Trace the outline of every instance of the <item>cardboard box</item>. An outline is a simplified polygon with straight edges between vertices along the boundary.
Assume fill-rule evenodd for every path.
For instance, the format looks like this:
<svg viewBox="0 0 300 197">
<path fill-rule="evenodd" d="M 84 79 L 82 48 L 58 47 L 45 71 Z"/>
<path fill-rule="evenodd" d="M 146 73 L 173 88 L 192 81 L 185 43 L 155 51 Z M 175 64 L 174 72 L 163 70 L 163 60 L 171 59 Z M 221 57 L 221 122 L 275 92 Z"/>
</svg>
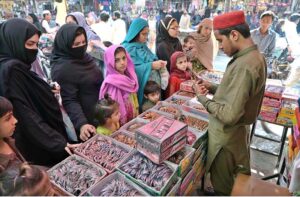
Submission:
<svg viewBox="0 0 300 197">
<path fill-rule="evenodd" d="M 182 181 L 179 191 L 179 195 L 182 196 L 183 196 L 189 191 L 187 191 L 191 186 L 191 184 L 192 186 L 194 182 L 193 182 L 195 178 L 195 172 L 192 168 L 191 170 Z"/>
<path fill-rule="evenodd" d="M 180 150 L 171 157 L 173 157 L 179 154 L 183 155 L 182 154 L 182 152 L 184 152 L 184 156 L 178 164 L 176 163 L 178 166 L 178 176 L 182 178 L 184 178 L 186 174 L 187 174 L 189 169 L 191 168 L 194 155 L 196 149 L 186 146 L 184 148 Z M 167 160 L 173 163 L 174 163 L 172 159 L 170 158 Z"/>
<path fill-rule="evenodd" d="M 105 169 L 108 174 L 112 173 L 122 161 L 123 160 L 127 158 L 129 154 L 132 150 L 130 147 L 111 138 L 100 134 L 98 134 L 93 137 L 79 146 L 79 147 L 75 149 L 74 153 L 81 156 L 82 157 L 93 162 L 97 165 Z M 101 140 L 99 139 L 103 138 L 109 141 L 111 143 L 108 145 L 112 144 L 116 146 L 120 149 L 127 153 L 126 154 L 116 162 L 114 168 L 110 170 L 104 166 L 102 166 L 103 164 L 98 163 L 94 160 L 94 156 L 98 153 L 94 153 L 96 154 L 92 156 L 90 155 L 88 156 L 83 153 L 79 152 L 79 149 L 83 149 L 90 145 L 88 144 L 94 141 Z M 99 150 L 100 152 L 100 149 Z"/>
<path fill-rule="evenodd" d="M 138 129 L 139 128 L 143 126 L 147 123 L 149 122 L 144 119 L 140 118 L 136 118 L 132 120 L 123 125 L 119 130 L 125 130 L 134 135 L 135 135 L 135 133 Z M 137 126 L 134 126 L 135 125 Z"/>
<path fill-rule="evenodd" d="M 195 81 L 193 80 L 186 80 L 188 81 L 184 81 L 180 83 L 180 90 L 183 91 L 190 92 L 194 93 L 193 86 L 193 85 Z"/>
<path fill-rule="evenodd" d="M 182 104 L 184 103 L 190 99 L 190 98 L 185 97 L 177 95 L 173 95 L 171 96 L 165 100 L 164 101 L 170 104 L 178 106 L 184 105 Z"/>
<path fill-rule="evenodd" d="M 187 146 L 191 147 L 196 149 L 199 148 L 200 145 L 204 139 L 205 137 L 207 140 L 207 132 L 200 132 L 193 130 L 195 129 L 188 128 L 187 137 L 187 139 L 189 134 L 196 136 L 195 141 L 191 144 L 188 143 L 188 140 L 187 142 Z"/>
<path fill-rule="evenodd" d="M 87 195 L 92 196 L 102 196 L 104 195 L 100 195 L 102 190 L 106 188 L 111 182 L 116 180 L 125 182 L 127 186 L 133 189 L 131 190 L 135 190 L 137 193 L 136 197 L 137 196 L 150 196 L 148 193 L 133 182 L 127 178 L 121 173 L 117 171 L 113 173 L 106 177 L 91 188 L 87 191 Z M 116 196 L 115 194 L 114 196 Z"/>
<path fill-rule="evenodd" d="M 132 133 L 130 133 L 124 130 L 118 130 L 118 131 L 113 133 L 110 137 L 123 144 L 128 146 L 132 148 L 136 148 L 136 144 L 135 135 Z M 123 139 L 122 141 L 121 137 L 126 138 L 129 140 Z"/>
<path fill-rule="evenodd" d="M 176 185 L 172 186 L 173 184 L 171 185 L 170 190 L 166 196 L 177 196 L 179 192 L 179 190 L 182 180 L 181 178 L 177 177 L 174 181 L 173 183 Z"/>
<path fill-rule="evenodd" d="M 162 113 L 162 112 L 155 110 L 152 108 L 148 110 L 139 115 L 138 118 L 144 120 L 148 123 L 149 122 L 151 122 L 157 119 L 161 116 L 164 116 L 172 118 L 174 117 L 170 114 L 163 113 L 165 114 Z"/>
<path fill-rule="evenodd" d="M 285 89 L 283 86 L 269 85 L 267 85 L 265 89 L 265 96 L 273 98 L 280 99 L 282 98 L 282 95 Z"/>
<path fill-rule="evenodd" d="M 99 172 L 98 173 L 98 178 L 96 178 L 90 186 L 91 187 L 102 179 L 106 176 L 106 174 L 105 170 L 91 162 L 81 157 L 76 155 L 73 155 L 66 158 L 66 159 L 57 164 L 47 171 L 51 182 L 58 190 L 56 188 L 57 191 L 61 190 L 63 194 L 64 193 L 71 196 L 78 195 L 82 195 L 90 188 L 86 188 L 86 189 L 82 191 L 77 191 L 80 193 L 70 193 L 72 192 L 66 188 L 74 189 L 68 184 L 71 184 L 72 180 L 67 179 L 63 176 L 61 176 L 61 179 L 63 179 L 64 185 L 62 185 L 54 180 L 53 181 L 52 175 L 54 175 L 55 171 L 62 168 L 62 166 L 67 165 L 71 160 L 75 160 L 79 162 L 81 165 L 89 167 L 88 169 L 91 169 L 91 173 L 95 171 Z M 64 168 L 67 170 L 69 170 L 69 168 Z M 82 176 L 84 176 L 83 173 Z"/>
<path fill-rule="evenodd" d="M 174 95 L 182 96 L 187 98 L 188 99 L 194 98 L 196 96 L 195 93 L 188 92 L 179 90 L 179 91 L 173 94 Z"/>
<path fill-rule="evenodd" d="M 187 125 L 181 122 L 175 120 L 171 118 L 161 116 L 157 119 L 147 124 L 142 127 L 140 127 L 136 133 L 136 136 L 137 146 L 149 150 L 150 152 L 157 153 L 162 153 L 174 144 L 183 138 L 186 137 L 187 131 Z"/>
<path fill-rule="evenodd" d="M 189 100 L 182 105 L 182 109 L 187 112 L 196 114 L 205 118 L 209 118 L 208 117 L 209 114 L 205 108 L 201 103 L 197 101 L 197 98 L 192 98 L 194 99 Z"/>
<path fill-rule="evenodd" d="M 141 187 L 151 195 L 156 196 L 161 196 L 165 195 L 171 190 L 171 186 L 172 186 L 177 177 L 176 174 L 178 166 L 170 162 L 166 161 L 163 163 L 166 164 L 171 170 L 172 168 L 173 173 L 172 174 L 166 182 L 166 184 L 162 187 L 160 191 L 158 191 L 154 188 L 149 186 L 144 182 L 140 180 L 135 178 L 121 170 L 120 166 L 121 166 L 131 159 L 135 154 L 139 154 L 141 157 L 145 157 L 143 155 L 136 151 L 132 151 L 130 155 L 124 160 L 123 161 L 121 165 L 116 169 L 123 174 L 132 181 Z M 153 162 L 153 165 L 160 165 L 158 164 L 154 164 Z M 151 162 L 150 160 L 149 162 Z"/>
<path fill-rule="evenodd" d="M 179 119 L 182 122 L 186 123 L 188 125 L 189 129 L 202 133 L 205 133 L 207 131 L 208 127 L 208 119 L 195 114 L 186 112 L 187 111 L 182 111 L 182 113 Z M 197 120 L 201 122 L 201 124 L 202 128 L 197 128 L 194 122 L 194 120 Z M 189 119 L 190 117 L 190 121 Z"/>
<path fill-rule="evenodd" d="M 178 105 L 171 104 L 164 101 L 160 101 L 162 102 L 157 103 L 157 105 L 153 107 L 153 109 L 168 117 L 171 117 L 175 119 L 180 116 L 181 112 L 182 111 L 180 106 Z M 170 109 L 170 111 L 167 111 L 167 109 Z"/>
<path fill-rule="evenodd" d="M 264 106 L 268 106 L 273 107 L 280 108 L 281 104 L 281 101 L 278 99 L 268 97 L 264 97 L 263 100 L 263 101 L 262 105 Z"/>
<path fill-rule="evenodd" d="M 162 153 L 152 152 L 149 149 L 145 148 L 140 144 L 137 145 L 137 150 L 144 155 L 153 162 L 157 164 L 159 164 L 161 163 L 173 155 L 181 149 L 186 145 L 186 138 L 184 137 L 178 142 L 163 152 Z"/>
</svg>

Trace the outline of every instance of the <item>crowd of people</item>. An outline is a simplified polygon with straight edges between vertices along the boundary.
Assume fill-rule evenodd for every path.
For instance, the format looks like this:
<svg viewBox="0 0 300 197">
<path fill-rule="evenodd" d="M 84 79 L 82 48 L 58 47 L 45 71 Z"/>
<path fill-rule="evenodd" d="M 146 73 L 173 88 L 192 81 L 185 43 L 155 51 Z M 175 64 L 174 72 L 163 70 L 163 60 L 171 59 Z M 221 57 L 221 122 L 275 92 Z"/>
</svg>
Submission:
<svg viewBox="0 0 300 197">
<path fill-rule="evenodd" d="M 267 54 L 272 52 L 274 35 L 270 29 L 274 16 L 270 11 L 261 15 L 259 29 L 251 32 L 242 11 L 233 12 L 202 20 L 195 32 L 188 35 L 182 43 L 179 37 L 180 22 L 176 18 L 168 16 L 158 21 L 155 53 L 146 45 L 151 25 L 145 19 L 139 18 L 133 20 L 127 32 L 125 22 L 120 19 L 120 13 L 114 12 L 115 23 L 111 30 L 108 29 L 106 12 L 100 15 L 101 23 L 89 25 L 82 13 L 76 12 L 67 15 L 66 24 L 59 27 L 50 27 L 51 12 L 46 11 L 42 14 L 44 18 L 40 26 L 33 14 L 31 21 L 15 18 L 0 24 L 0 174 L 0 194 L 9 195 L 53 195 L 45 170 L 63 160 L 82 142 L 87 140 L 97 133 L 109 135 L 134 118 L 140 113 L 154 106 L 157 102 L 170 96 L 178 90 L 182 82 L 191 79 L 196 74 L 204 70 L 213 70 L 213 60 L 220 49 L 232 59 L 229 63 L 222 82 L 219 86 L 203 81 L 197 81 L 193 86 L 198 99 L 210 114 L 209 127 L 207 171 L 211 173 L 211 180 L 216 193 L 226 195 L 230 194 L 235 175 L 239 172 L 250 175 L 249 144 L 248 140 L 249 127 L 255 120 L 259 112 L 264 90 L 267 66 L 261 51 Z M 50 33 L 54 40 L 49 62 L 50 71 L 46 71 L 41 63 L 38 46 L 39 40 L 43 37 L 42 33 Z M 100 68 L 90 52 L 99 48 L 104 49 L 104 66 Z M 7 187 L 10 176 L 15 176 L 18 184 L 14 184 Z M 206 97 L 208 92 L 214 94 L 213 100 Z M 43 167 L 21 164 L 25 161 Z M 47 185 L 40 188 L 27 188 Z M 18 180 L 20 176 L 26 178 Z"/>
</svg>

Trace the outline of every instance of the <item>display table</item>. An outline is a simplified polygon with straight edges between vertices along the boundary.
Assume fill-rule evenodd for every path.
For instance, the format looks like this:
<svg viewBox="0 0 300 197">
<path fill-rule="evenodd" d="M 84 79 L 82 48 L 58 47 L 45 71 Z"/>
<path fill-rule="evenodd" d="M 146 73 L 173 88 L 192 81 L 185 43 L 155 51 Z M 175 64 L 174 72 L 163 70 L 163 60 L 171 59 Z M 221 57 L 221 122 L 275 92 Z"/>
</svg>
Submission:
<svg viewBox="0 0 300 197">
<path fill-rule="evenodd" d="M 252 141 L 252 139 L 254 135 L 257 137 L 265 139 L 276 142 L 280 143 L 280 149 L 278 154 L 277 154 L 270 152 L 265 151 L 260 149 L 256 147 L 250 147 L 253 149 L 266 153 L 271 154 L 275 156 L 278 156 L 278 158 L 276 166 L 277 168 L 279 165 L 279 163 L 281 159 L 284 146 L 286 138 L 287 138 L 287 133 L 289 128 L 293 131 L 293 125 L 291 124 L 283 125 L 285 124 L 280 124 L 275 122 L 271 122 L 258 118 L 253 124 L 252 126 L 250 138 L 250 144 Z M 260 135 L 256 134 L 255 133 L 256 126 L 257 122 L 257 120 L 268 123 L 277 125 L 283 127 L 282 136 L 281 134 L 281 138 L 280 142 L 279 140 L 272 139 L 265 136 Z"/>
<path fill-rule="evenodd" d="M 231 194 L 231 196 L 289 196 L 291 195 L 288 190 L 287 188 L 284 188 L 272 183 L 261 180 L 252 176 L 242 174 L 238 174 L 235 180 L 235 181 Z"/>
</svg>

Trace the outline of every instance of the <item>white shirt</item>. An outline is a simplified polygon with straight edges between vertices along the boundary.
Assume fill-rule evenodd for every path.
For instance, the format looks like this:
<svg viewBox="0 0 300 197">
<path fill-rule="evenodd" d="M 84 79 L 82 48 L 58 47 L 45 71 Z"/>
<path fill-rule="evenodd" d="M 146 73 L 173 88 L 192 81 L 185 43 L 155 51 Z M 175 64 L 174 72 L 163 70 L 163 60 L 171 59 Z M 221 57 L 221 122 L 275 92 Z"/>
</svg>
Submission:
<svg viewBox="0 0 300 197">
<path fill-rule="evenodd" d="M 42 26 L 46 31 L 48 33 L 52 33 L 56 32 L 57 28 L 56 27 L 52 28 L 50 27 L 48 22 L 45 20 L 42 21 Z"/>
<path fill-rule="evenodd" d="M 190 25 L 190 17 L 187 13 L 187 15 L 182 14 L 181 18 L 180 19 L 179 25 L 181 29 L 189 29 Z"/>
<path fill-rule="evenodd" d="M 92 30 L 99 36 L 102 41 L 108 41 L 112 42 L 113 37 L 113 33 L 112 28 L 107 22 L 99 21 L 101 22 L 91 25 Z"/>
<path fill-rule="evenodd" d="M 120 44 L 124 41 L 126 34 L 126 25 L 125 21 L 122 20 L 122 19 L 118 19 L 114 21 L 112 26 L 113 36 L 113 41 L 112 39 L 113 44 Z"/>
</svg>

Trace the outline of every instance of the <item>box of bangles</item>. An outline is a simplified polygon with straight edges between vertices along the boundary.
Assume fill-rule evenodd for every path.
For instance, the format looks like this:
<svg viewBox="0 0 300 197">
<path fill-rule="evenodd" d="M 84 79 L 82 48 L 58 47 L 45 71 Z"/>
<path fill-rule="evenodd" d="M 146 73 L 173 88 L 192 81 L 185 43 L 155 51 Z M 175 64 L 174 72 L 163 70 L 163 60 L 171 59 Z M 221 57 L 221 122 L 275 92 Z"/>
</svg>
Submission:
<svg viewBox="0 0 300 197">
<path fill-rule="evenodd" d="M 178 176 L 182 178 L 187 174 L 189 170 L 192 166 L 193 159 L 195 151 L 195 149 L 187 146 L 186 146 L 180 150 L 169 158 L 168 161 L 169 161 L 178 165 Z"/>
<path fill-rule="evenodd" d="M 181 106 L 187 101 L 191 99 L 183 96 L 175 95 L 175 94 L 169 97 L 165 100 L 164 101 L 170 104 L 177 105 L 177 106 Z"/>
<path fill-rule="evenodd" d="M 123 144 L 113 139 L 103 135 L 99 134 L 98 134 L 93 137 L 74 150 L 75 154 L 79 155 L 91 161 L 104 168 L 109 174 L 113 172 L 116 168 L 122 161 L 122 160 L 126 158 L 132 150 L 133 149 L 128 146 Z"/>
<path fill-rule="evenodd" d="M 182 111 L 182 113 L 178 120 L 188 125 L 188 127 L 192 130 L 194 130 L 200 132 L 206 132 L 208 128 L 208 119 L 204 117 L 202 117 L 193 113 L 185 112 L 187 111 Z"/>
<path fill-rule="evenodd" d="M 182 105 L 182 109 L 187 112 L 196 114 L 202 116 L 206 118 L 208 118 L 208 113 L 205 107 L 199 102 L 198 102 L 196 97 L 192 99 L 187 101 Z"/>
<path fill-rule="evenodd" d="M 193 84 L 196 82 L 193 80 L 186 80 L 188 81 L 184 81 L 180 83 L 180 90 L 188 92 L 190 92 L 194 93 L 193 86 Z"/>
<path fill-rule="evenodd" d="M 193 165 L 195 163 L 197 159 L 199 159 L 201 155 L 206 155 L 207 153 L 207 146 L 208 142 L 207 141 L 207 137 L 205 140 L 204 138 L 199 147 L 200 148 L 197 148 L 194 155 L 193 162 L 192 161 Z"/>
<path fill-rule="evenodd" d="M 136 134 L 134 133 L 138 130 L 137 129 L 143 126 L 147 123 L 148 123 L 148 121 L 142 118 L 136 118 L 123 125 L 120 129 L 121 130 L 125 130 L 134 135 Z"/>
<path fill-rule="evenodd" d="M 142 119 L 148 122 L 151 122 L 157 119 L 161 116 L 173 117 L 171 116 L 173 115 L 169 114 L 164 113 L 163 115 L 163 112 L 155 110 L 152 108 L 148 110 L 139 115 L 138 118 Z"/>
<path fill-rule="evenodd" d="M 137 132 L 136 131 L 136 136 L 137 146 L 140 145 L 145 149 L 155 153 L 161 153 L 168 149 L 170 147 L 181 139 L 185 137 L 186 137 L 187 131 L 187 125 L 183 123 L 168 117 L 162 116 L 157 119 L 139 128 Z"/>
<path fill-rule="evenodd" d="M 188 92 L 179 90 L 179 91 L 176 92 L 172 95 L 178 95 L 183 97 L 187 97 L 185 98 L 189 99 L 193 98 L 197 95 L 194 93 Z"/>
<path fill-rule="evenodd" d="M 76 196 L 83 195 L 86 191 L 88 189 L 106 176 L 105 170 L 91 162 L 77 155 L 72 155 L 67 158 L 50 169 L 48 171 L 49 177 L 52 183 L 68 195 L 72 196 Z"/>
<path fill-rule="evenodd" d="M 179 195 L 182 196 L 189 196 L 193 186 L 196 172 L 195 172 L 192 167 L 191 170 L 189 172 L 182 181 L 179 191 Z"/>
<path fill-rule="evenodd" d="M 160 164 L 156 164 L 140 153 L 136 151 L 132 151 L 129 157 L 127 157 L 117 169 L 132 181 L 140 186 L 144 189 L 151 195 L 157 196 L 161 196 L 166 195 L 170 188 L 173 184 L 176 177 L 177 168 L 178 166 L 170 162 L 165 161 L 164 163 Z"/>
<path fill-rule="evenodd" d="M 173 180 L 168 192 L 167 192 L 166 196 L 178 196 L 179 190 L 182 180 L 180 177 L 175 177 L 177 178 Z"/>
<path fill-rule="evenodd" d="M 143 144 L 137 144 L 137 150 L 148 158 L 155 163 L 158 164 L 162 163 L 164 161 L 176 153 L 186 145 L 186 136 L 179 141 L 164 151 L 162 152 L 154 152 L 143 146 Z"/>
<path fill-rule="evenodd" d="M 103 179 L 87 191 L 87 195 L 92 196 L 150 196 L 147 192 L 133 182 L 127 178 L 123 174 L 118 171 L 116 171 Z"/>
<path fill-rule="evenodd" d="M 199 132 L 194 129 L 190 128 L 188 128 L 187 135 L 187 146 L 191 147 L 196 149 L 199 148 L 200 145 L 202 141 L 202 139 L 206 132 Z"/>
<path fill-rule="evenodd" d="M 134 133 L 130 133 L 124 130 L 119 130 L 115 132 L 109 137 L 111 137 L 120 142 L 133 148 L 136 148 L 136 144 L 135 135 Z"/>
<path fill-rule="evenodd" d="M 224 73 L 220 71 L 215 71 L 217 70 L 211 71 L 205 70 L 201 72 L 200 71 L 198 78 L 211 82 L 216 84 L 220 84 L 222 80 Z"/>
<path fill-rule="evenodd" d="M 154 106 L 153 109 L 156 110 L 169 117 L 171 117 L 175 119 L 180 116 L 181 112 L 181 106 L 177 105 L 174 105 L 164 101 L 161 101 L 157 103 L 158 104 Z"/>
</svg>

